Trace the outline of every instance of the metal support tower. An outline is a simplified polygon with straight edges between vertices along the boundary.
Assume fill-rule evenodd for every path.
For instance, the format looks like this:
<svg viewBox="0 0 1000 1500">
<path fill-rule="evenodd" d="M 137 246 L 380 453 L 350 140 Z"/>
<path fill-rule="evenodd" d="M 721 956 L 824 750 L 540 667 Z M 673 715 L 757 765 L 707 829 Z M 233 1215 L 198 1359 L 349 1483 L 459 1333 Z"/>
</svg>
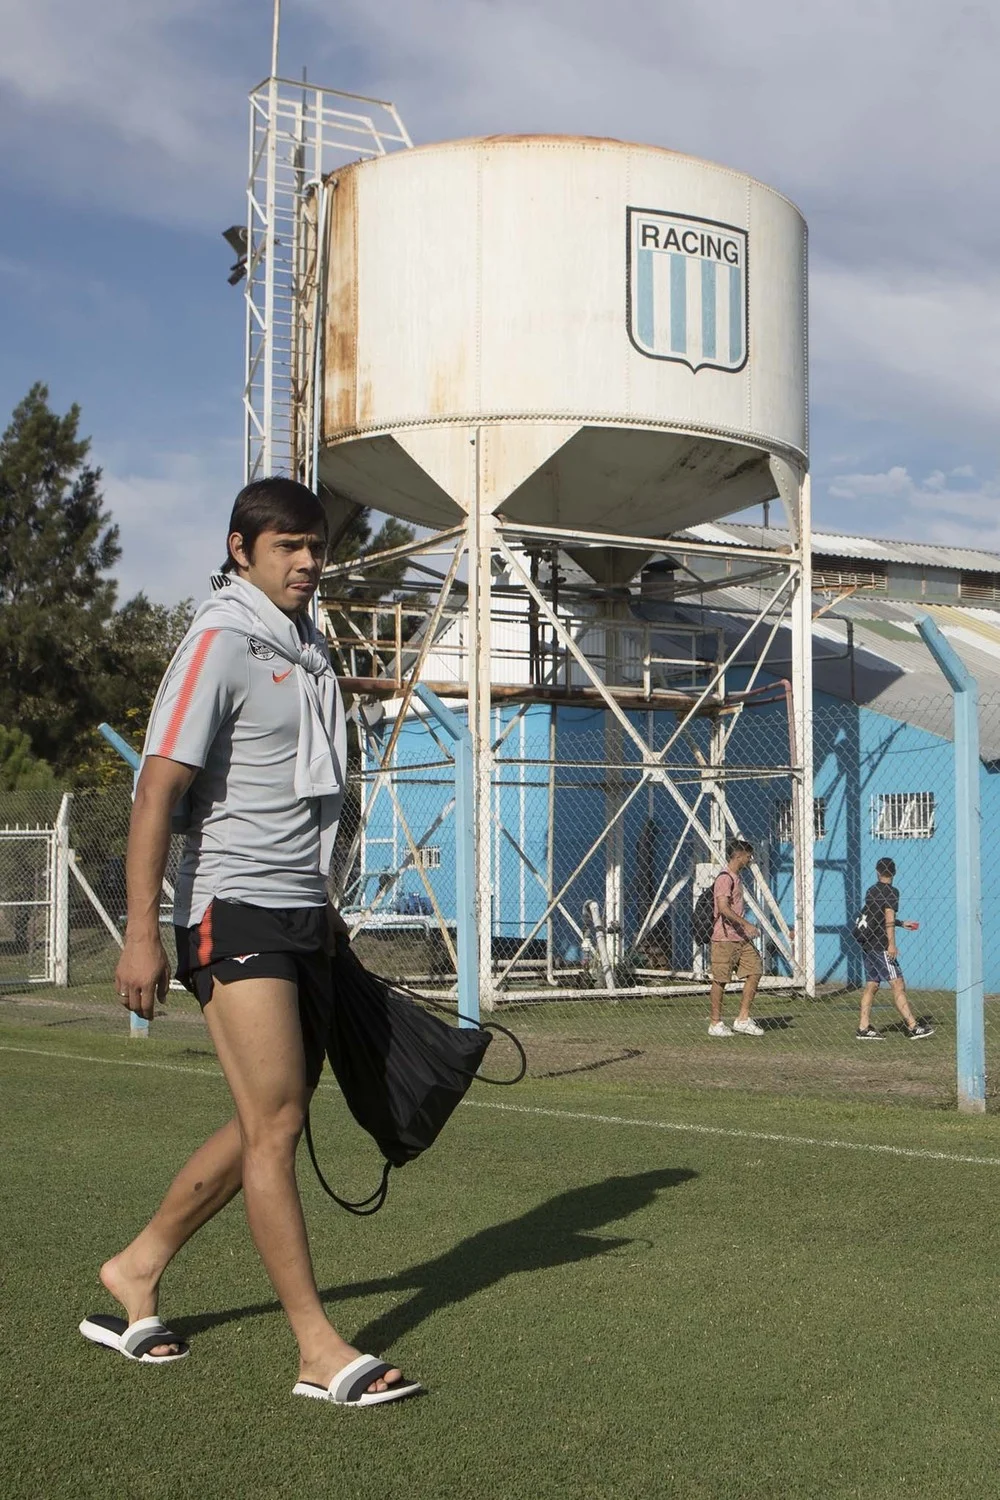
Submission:
<svg viewBox="0 0 1000 1500">
<path fill-rule="evenodd" d="M 331 172 L 351 161 L 413 146 L 408 133 L 392 103 L 282 78 L 273 73 L 249 95 L 249 163 L 247 185 L 247 245 L 245 366 L 243 393 L 244 421 L 244 481 L 282 472 L 314 485 L 312 458 L 319 421 L 311 329 L 321 328 L 325 227 L 323 184 Z"/>
<path fill-rule="evenodd" d="M 792 974 L 769 981 L 814 991 L 811 697 L 811 598 L 808 475 L 789 470 L 780 477 L 796 541 L 791 551 L 681 539 L 646 538 L 512 523 L 482 508 L 482 429 L 469 428 L 465 523 L 375 556 L 328 568 L 323 622 L 344 663 L 346 686 L 359 695 L 393 700 L 393 732 L 372 752 L 373 796 L 387 796 L 403 816 L 392 769 L 395 746 L 419 681 L 467 713 L 474 768 L 475 890 L 481 999 L 484 1010 L 515 993 L 520 999 L 576 997 L 579 987 L 560 988 L 551 953 L 554 920 L 583 936 L 576 883 L 585 869 L 601 870 L 605 901 L 600 923 L 613 981 L 603 992 L 618 998 L 647 993 L 656 976 L 626 988 L 613 979 L 614 965 L 625 957 L 621 927 L 624 888 L 634 872 L 623 837 L 625 816 L 637 798 L 657 793 L 679 815 L 682 832 L 658 871 L 630 947 L 635 950 L 680 898 L 691 900 L 691 853 L 708 872 L 717 869 L 729 838 L 743 835 L 730 792 L 734 785 L 785 778 L 790 785 L 794 834 L 794 915 L 789 922 L 760 868 L 750 900 L 755 919 Z M 595 588 L 593 610 L 581 614 L 553 581 L 542 582 L 528 559 L 534 549 L 551 556 L 585 547 L 614 547 L 640 557 L 666 550 L 683 560 L 707 556 L 733 565 L 720 586 L 749 577 L 759 601 L 709 658 L 694 651 L 693 636 L 707 633 L 692 625 L 691 681 L 685 686 L 656 685 L 656 662 L 676 673 L 684 662 L 655 654 L 657 632 L 677 635 L 681 625 L 652 625 L 607 601 L 606 591 Z M 554 875 L 553 804 L 560 761 L 551 742 L 548 764 L 520 761 L 512 732 L 519 716 L 532 704 L 577 704 L 603 709 L 604 825 L 573 868 Z M 498 946 L 497 787 L 518 784 L 526 767 L 548 775 L 549 828 L 545 871 L 538 870 L 521 847 L 525 879 L 545 892 L 543 906 L 515 943 Z M 409 641 L 386 635 L 374 607 L 334 598 L 339 581 L 355 583 L 386 560 L 407 557 L 422 588 L 436 575 L 438 594 L 395 611 L 397 633 L 402 612 L 425 621 Z M 734 731 L 760 694 L 766 703 L 787 705 L 787 730 L 769 763 L 730 762 Z M 776 683 L 766 661 L 780 630 L 789 632 L 794 660 L 791 681 Z M 416 869 L 439 923 L 445 948 L 451 944 L 431 883 L 417 860 L 417 842 L 405 828 L 409 851 L 404 867 Z M 398 871 L 363 906 L 363 921 L 391 902 Z M 698 988 L 704 981 L 687 966 L 673 961 L 668 984 Z M 545 670 L 532 673 L 538 631 L 546 631 Z M 516 709 L 500 731 L 492 710 L 503 703 Z M 727 689 L 727 676 L 737 665 L 745 675 L 741 688 Z M 532 990 L 530 975 L 541 966 L 546 989 Z M 370 633 L 358 623 L 362 608 L 373 615 Z M 364 667 L 364 676 L 352 675 L 352 651 Z M 418 563 L 442 558 L 438 573 Z M 511 829 L 500 829 L 506 847 L 515 843 Z M 546 958 L 534 958 L 538 940 L 545 941 Z"/>
</svg>

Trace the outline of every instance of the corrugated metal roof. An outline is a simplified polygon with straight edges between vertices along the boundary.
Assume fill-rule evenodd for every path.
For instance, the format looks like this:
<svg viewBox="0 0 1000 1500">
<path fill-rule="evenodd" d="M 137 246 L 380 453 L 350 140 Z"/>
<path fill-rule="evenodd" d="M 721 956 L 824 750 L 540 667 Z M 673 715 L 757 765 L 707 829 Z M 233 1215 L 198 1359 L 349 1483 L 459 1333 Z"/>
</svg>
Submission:
<svg viewBox="0 0 1000 1500">
<path fill-rule="evenodd" d="M 989 573 L 1000 572 L 1000 555 L 980 549 L 951 547 L 934 544 L 855 536 L 813 529 L 813 553 L 837 557 L 896 562 Z M 687 534 L 706 541 L 740 543 L 752 547 L 786 545 L 791 537 L 786 528 L 715 522 L 701 524 L 687 529 Z"/>
<path fill-rule="evenodd" d="M 1000 612 L 852 597 L 814 623 L 814 688 L 831 696 L 855 700 L 864 707 L 950 739 L 952 734 L 952 693 L 916 628 L 917 617 L 931 614 L 978 683 L 981 697 L 980 730 L 982 759 L 1000 761 Z M 689 601 L 679 601 L 679 611 L 711 626 L 722 626 L 731 640 L 746 628 L 746 614 L 760 608 L 759 589 L 745 586 L 713 591 L 704 610 Z M 785 626 L 777 633 L 765 668 L 780 678 L 788 674 L 791 651 L 790 632 Z M 847 657 L 846 616 L 853 627 L 854 661 Z"/>
</svg>

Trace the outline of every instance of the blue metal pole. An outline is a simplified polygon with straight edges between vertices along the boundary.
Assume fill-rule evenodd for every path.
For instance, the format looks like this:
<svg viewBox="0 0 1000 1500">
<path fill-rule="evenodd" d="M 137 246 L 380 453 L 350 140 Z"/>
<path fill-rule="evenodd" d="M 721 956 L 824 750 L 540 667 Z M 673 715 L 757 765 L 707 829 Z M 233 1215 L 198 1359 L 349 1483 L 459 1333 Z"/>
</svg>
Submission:
<svg viewBox="0 0 1000 1500">
<path fill-rule="evenodd" d="M 474 842 L 475 832 L 472 739 L 469 727 L 442 702 L 432 690 L 419 683 L 414 690 L 416 696 L 433 715 L 455 747 L 455 769 L 456 929 L 458 964 L 458 1008 L 461 1018 L 460 1025 L 467 1027 L 478 1025 L 480 1019 L 478 934 L 475 907 L 475 875 Z"/>
<path fill-rule="evenodd" d="M 956 991 L 958 1109 L 966 1113 L 985 1113 L 986 1093 L 982 921 L 980 768 L 977 682 L 933 620 L 925 615 L 917 620 L 917 628 L 952 689 L 954 697 L 954 741 L 956 816 L 956 870 L 957 968 Z"/>
<path fill-rule="evenodd" d="M 98 730 L 106 740 L 118 753 L 134 771 L 138 770 L 140 763 L 140 757 L 133 747 L 108 724 L 103 722 L 98 725 Z"/>
<path fill-rule="evenodd" d="M 125 761 L 133 771 L 137 773 L 140 763 L 140 757 L 133 747 L 108 724 L 103 722 L 97 726 L 100 733 Z M 141 1039 L 149 1038 L 150 1022 L 134 1012 L 130 1012 L 130 1033 L 133 1037 Z"/>
</svg>

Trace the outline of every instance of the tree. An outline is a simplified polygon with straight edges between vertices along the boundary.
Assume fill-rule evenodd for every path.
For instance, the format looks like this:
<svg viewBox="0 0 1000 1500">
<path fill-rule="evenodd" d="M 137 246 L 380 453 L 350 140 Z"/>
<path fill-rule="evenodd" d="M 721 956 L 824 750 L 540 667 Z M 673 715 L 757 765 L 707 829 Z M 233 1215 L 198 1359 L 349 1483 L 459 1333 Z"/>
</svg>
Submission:
<svg viewBox="0 0 1000 1500">
<path fill-rule="evenodd" d="M 373 536 L 369 508 L 362 508 L 344 527 L 330 551 L 327 560 L 330 564 L 340 563 L 391 549 L 414 541 L 415 529 L 392 517 L 385 518 L 377 533 Z M 363 599 L 379 599 L 401 584 L 407 571 L 408 559 L 389 561 L 375 570 L 366 570 L 365 583 L 352 585 L 342 592 L 342 596 Z"/>
<path fill-rule="evenodd" d="M 48 763 L 35 757 L 32 753 L 30 739 L 20 729 L 0 726 L 0 789 L 5 792 L 47 790 L 54 788 L 56 783 L 52 770 Z"/>
<path fill-rule="evenodd" d="M 118 528 L 111 523 L 99 489 L 100 471 L 86 464 L 90 441 L 78 437 L 80 410 L 75 404 L 63 417 L 49 409 L 47 386 L 37 382 L 16 409 L 0 441 L 0 722 L 21 729 L 39 755 L 60 771 L 72 767 L 82 737 L 100 717 L 98 666 L 107 626 L 116 605 L 116 584 L 106 575 L 119 559 Z"/>
</svg>

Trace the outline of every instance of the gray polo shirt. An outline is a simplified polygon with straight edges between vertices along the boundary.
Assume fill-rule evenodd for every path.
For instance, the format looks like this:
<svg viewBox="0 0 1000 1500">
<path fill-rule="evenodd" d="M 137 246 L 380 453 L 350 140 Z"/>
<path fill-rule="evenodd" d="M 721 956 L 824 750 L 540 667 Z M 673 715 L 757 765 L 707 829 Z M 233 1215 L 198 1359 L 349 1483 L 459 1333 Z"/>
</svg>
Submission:
<svg viewBox="0 0 1000 1500">
<path fill-rule="evenodd" d="M 199 923 L 213 897 L 268 908 L 323 906 L 326 900 L 325 873 L 321 868 L 320 800 L 296 797 L 294 782 L 301 704 L 294 667 L 261 641 L 235 630 L 209 628 L 191 635 L 168 670 L 147 734 L 147 753 L 199 768 L 190 791 L 191 816 L 175 889 L 174 921 L 180 927 Z"/>
</svg>

